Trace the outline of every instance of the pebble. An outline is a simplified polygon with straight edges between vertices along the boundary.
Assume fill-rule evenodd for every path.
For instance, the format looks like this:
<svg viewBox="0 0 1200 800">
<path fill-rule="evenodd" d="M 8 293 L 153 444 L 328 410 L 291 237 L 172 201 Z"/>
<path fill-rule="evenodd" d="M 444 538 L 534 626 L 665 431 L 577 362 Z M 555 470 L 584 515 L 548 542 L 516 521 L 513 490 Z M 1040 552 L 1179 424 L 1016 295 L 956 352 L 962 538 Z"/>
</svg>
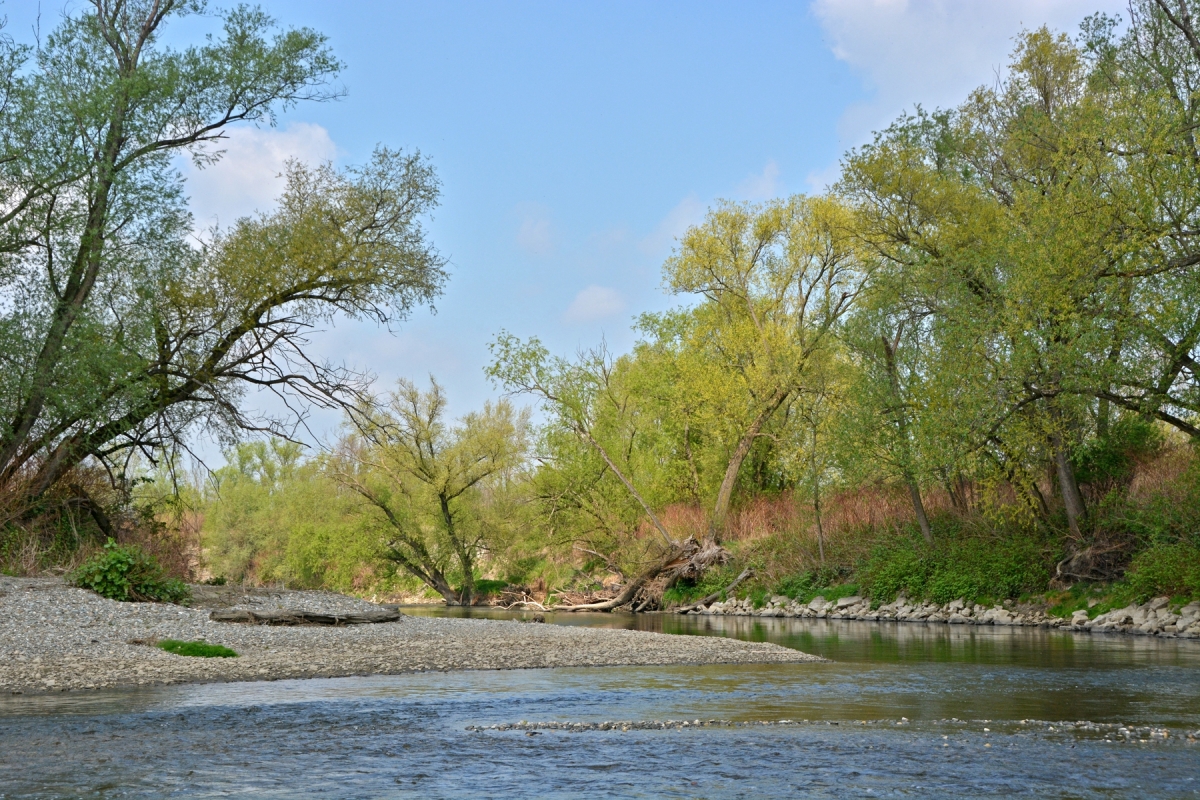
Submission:
<svg viewBox="0 0 1200 800">
<path fill-rule="evenodd" d="M 0 576 L 0 693 L 32 693 L 154 684 L 326 677 L 439 670 L 536 668 L 570 666 L 646 665 L 729 663 L 788 663 L 824 660 L 795 650 L 768 643 L 595 628 L 520 624 L 511 621 L 402 617 L 398 622 L 340 627 L 271 627 L 210 621 L 208 608 L 189 608 L 167 604 L 115 602 L 66 585 L 58 578 L 16 578 Z M 221 594 L 236 606 L 258 611 L 296 609 L 337 614 L 380 608 L 363 600 L 325 592 L 234 590 Z M 234 649 L 239 658 L 197 658 L 174 655 L 147 644 L 165 639 L 202 640 Z"/>
</svg>

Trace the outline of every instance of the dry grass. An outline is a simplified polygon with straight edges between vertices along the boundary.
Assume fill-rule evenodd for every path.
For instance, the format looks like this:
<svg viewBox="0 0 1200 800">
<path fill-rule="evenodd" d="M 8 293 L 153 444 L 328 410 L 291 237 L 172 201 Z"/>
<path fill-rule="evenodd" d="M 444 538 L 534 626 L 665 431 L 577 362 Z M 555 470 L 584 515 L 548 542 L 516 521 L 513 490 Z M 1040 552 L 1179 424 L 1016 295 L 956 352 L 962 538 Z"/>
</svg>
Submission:
<svg viewBox="0 0 1200 800">
<path fill-rule="evenodd" d="M 98 553 L 108 537 L 102 530 L 88 507 L 88 498 L 104 509 L 114 537 L 121 544 L 139 546 L 154 556 L 170 576 L 193 581 L 200 567 L 199 531 L 203 521 L 202 515 L 190 510 L 148 518 L 134 509 L 123 494 L 113 487 L 106 473 L 99 469 L 78 467 L 43 496 L 32 502 L 19 483 L 11 483 L 0 497 L 0 571 L 14 575 L 64 574 Z"/>
</svg>

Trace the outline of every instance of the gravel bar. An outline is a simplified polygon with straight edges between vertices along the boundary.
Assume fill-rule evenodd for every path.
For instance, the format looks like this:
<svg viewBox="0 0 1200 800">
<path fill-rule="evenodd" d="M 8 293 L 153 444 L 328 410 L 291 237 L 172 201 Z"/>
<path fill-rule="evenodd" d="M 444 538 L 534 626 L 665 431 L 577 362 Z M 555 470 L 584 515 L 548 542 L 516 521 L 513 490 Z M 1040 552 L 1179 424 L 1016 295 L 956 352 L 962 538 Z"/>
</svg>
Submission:
<svg viewBox="0 0 1200 800">
<path fill-rule="evenodd" d="M 339 627 L 270 627 L 209 621 L 210 607 L 245 608 L 254 611 L 297 609 L 325 613 L 351 613 L 380 608 L 365 601 L 326 592 L 227 589 L 198 592 L 196 607 L 110 601 L 52 578 L 16 578 L 0 576 L 0 693 L 36 693 L 174 683 L 263 680 L 476 669 L 504 669 L 585 666 L 738 663 L 795 663 L 824 659 L 776 645 L 715 637 L 687 636 L 506 621 L 404 617 L 397 622 Z M 235 649 L 239 658 L 198 658 L 173 655 L 146 643 L 162 639 L 201 640 Z"/>
</svg>

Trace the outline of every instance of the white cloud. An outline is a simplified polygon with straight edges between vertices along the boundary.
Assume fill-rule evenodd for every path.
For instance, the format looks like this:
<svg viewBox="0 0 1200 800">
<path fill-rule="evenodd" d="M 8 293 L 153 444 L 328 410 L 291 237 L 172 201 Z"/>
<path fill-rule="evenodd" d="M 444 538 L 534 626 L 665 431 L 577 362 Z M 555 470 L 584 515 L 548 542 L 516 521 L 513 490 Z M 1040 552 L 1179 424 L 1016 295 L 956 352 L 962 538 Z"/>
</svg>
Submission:
<svg viewBox="0 0 1200 800">
<path fill-rule="evenodd" d="M 1125 9 L 1125 0 L 877 0 L 814 0 L 811 8 L 828 37 L 834 55 L 854 68 L 874 94 L 871 100 L 851 106 L 838 123 L 843 146 L 850 147 L 867 142 L 871 131 L 885 127 L 904 110 L 912 110 L 918 102 L 926 108 L 957 106 L 976 86 L 993 83 L 1013 48 L 1013 39 L 1023 29 L 1034 29 L 1044 24 L 1073 36 L 1083 17 L 1098 10 L 1117 15 Z M 822 180 L 820 173 L 810 177 L 810 182 Z"/>
<path fill-rule="evenodd" d="M 516 241 L 519 247 L 527 253 L 534 256 L 543 257 L 551 255 L 554 250 L 554 238 L 552 224 L 547 210 L 542 206 L 535 204 L 523 204 L 517 208 L 522 218 L 516 236 Z"/>
<path fill-rule="evenodd" d="M 216 223 L 227 225 L 240 217 L 271 209 L 284 187 L 283 173 L 288 160 L 295 159 L 312 165 L 331 160 L 337 155 L 337 148 L 326 129 L 318 125 L 298 122 L 281 129 L 236 128 L 229 130 L 227 139 L 215 148 L 225 151 L 219 162 L 199 170 L 189 160 L 183 168 L 198 229 L 206 229 Z"/>
<path fill-rule="evenodd" d="M 706 207 L 695 194 L 686 197 L 667 213 L 651 233 L 639 241 L 639 249 L 648 255 L 661 258 L 673 247 L 676 240 L 689 228 L 703 221 Z"/>
<path fill-rule="evenodd" d="M 578 293 L 563 315 L 564 322 L 571 323 L 580 323 L 596 321 L 610 317 L 623 311 L 626 305 L 622 296 L 615 289 L 594 285 L 590 285 Z"/>
<path fill-rule="evenodd" d="M 766 200 L 779 196 L 781 189 L 779 180 L 780 170 L 778 164 L 772 160 L 766 164 L 761 174 L 750 176 L 741 182 L 735 191 L 735 196 L 743 200 L 756 201 Z"/>
</svg>

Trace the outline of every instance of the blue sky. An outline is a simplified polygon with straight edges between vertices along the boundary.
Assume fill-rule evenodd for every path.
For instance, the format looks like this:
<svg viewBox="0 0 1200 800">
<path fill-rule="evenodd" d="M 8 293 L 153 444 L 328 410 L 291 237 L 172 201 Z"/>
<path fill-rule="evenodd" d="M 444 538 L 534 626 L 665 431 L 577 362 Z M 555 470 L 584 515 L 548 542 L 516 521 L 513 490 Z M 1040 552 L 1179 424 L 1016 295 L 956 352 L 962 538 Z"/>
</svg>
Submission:
<svg viewBox="0 0 1200 800">
<path fill-rule="evenodd" d="M 276 176 L 288 157 L 347 165 L 365 160 L 377 144 L 420 150 L 433 160 L 443 184 L 442 205 L 428 227 L 433 241 L 450 260 L 451 279 L 434 315 L 421 308 L 395 334 L 347 322 L 314 337 L 317 352 L 374 371 L 385 385 L 401 375 L 420 380 L 432 372 L 446 388 L 456 415 L 497 394 L 484 377 L 488 342 L 502 329 L 539 337 L 553 350 L 566 354 L 604 339 L 619 352 L 631 345 L 633 316 L 675 304 L 660 288 L 660 268 L 675 239 L 717 199 L 756 200 L 819 189 L 837 176 L 838 157 L 907 108 L 956 104 L 972 87 L 993 81 L 1020 29 L 1045 24 L 1072 31 L 1087 12 L 1121 12 L 1120 0 L 818 0 L 814 2 L 455 2 L 267 1 L 262 5 L 283 24 L 309 26 L 325 33 L 347 67 L 341 78 L 348 95 L 337 103 L 300 106 L 283 117 L 276 129 L 234 130 L 223 163 L 199 173 L 185 166 L 199 223 L 206 225 L 267 208 L 280 187 Z M 7 4 L 10 33 L 26 41 L 38 4 Z M 48 28 L 63 7 L 42 3 L 42 26 Z M 320 414 L 312 421 L 317 432 L 332 430 L 338 418 Z M 187 29 L 212 27 L 197 19 Z"/>
</svg>

